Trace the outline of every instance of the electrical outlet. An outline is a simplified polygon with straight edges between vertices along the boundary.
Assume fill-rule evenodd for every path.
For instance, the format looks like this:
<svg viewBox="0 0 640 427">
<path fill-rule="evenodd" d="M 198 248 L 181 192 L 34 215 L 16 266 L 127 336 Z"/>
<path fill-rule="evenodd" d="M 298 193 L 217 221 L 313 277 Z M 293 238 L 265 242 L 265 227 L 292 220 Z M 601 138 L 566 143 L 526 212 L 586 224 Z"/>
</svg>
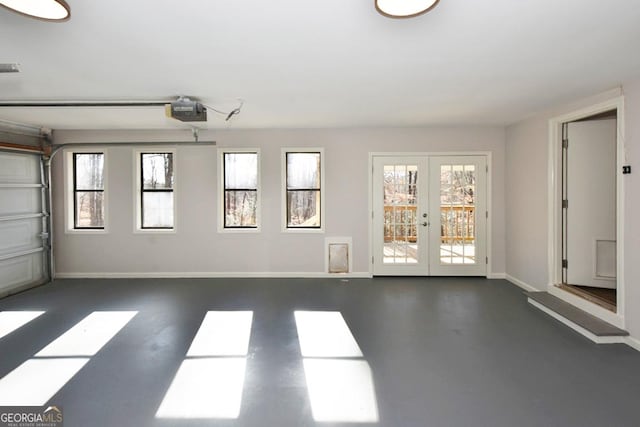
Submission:
<svg viewBox="0 0 640 427">
<path fill-rule="evenodd" d="M 625 165 L 624 167 L 623 165 L 622 172 L 624 174 L 630 174 L 631 172 L 631 166 L 629 165 Z"/>
</svg>

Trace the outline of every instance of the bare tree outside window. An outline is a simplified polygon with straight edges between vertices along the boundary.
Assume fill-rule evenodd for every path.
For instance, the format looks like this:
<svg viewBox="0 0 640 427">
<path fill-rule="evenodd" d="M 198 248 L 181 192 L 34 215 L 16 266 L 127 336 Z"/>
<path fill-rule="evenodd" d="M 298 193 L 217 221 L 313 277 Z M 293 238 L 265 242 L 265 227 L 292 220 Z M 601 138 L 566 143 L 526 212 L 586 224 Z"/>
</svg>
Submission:
<svg viewBox="0 0 640 427">
<path fill-rule="evenodd" d="M 244 152 L 240 153 L 224 153 L 223 159 L 224 179 L 224 228 L 257 228 L 258 182 L 258 153 L 252 152 Z"/>
<path fill-rule="evenodd" d="M 454 244 L 462 244 L 473 242 L 475 238 L 475 195 L 477 174 L 474 165 L 441 165 L 440 197 L 441 201 L 441 237 L 443 243 Z"/>
<path fill-rule="evenodd" d="M 104 153 L 73 153 L 74 200 L 74 229 L 104 229 Z"/>
<path fill-rule="evenodd" d="M 321 190 L 320 186 L 321 180 L 321 154 L 317 152 L 286 152 L 286 159 L 287 222 L 287 228 L 321 228 Z"/>
<path fill-rule="evenodd" d="M 174 174 L 173 153 L 141 153 L 141 224 L 143 229 L 172 229 L 174 225 L 174 217 L 173 219 L 174 205 L 173 189 L 174 183 Z"/>
</svg>

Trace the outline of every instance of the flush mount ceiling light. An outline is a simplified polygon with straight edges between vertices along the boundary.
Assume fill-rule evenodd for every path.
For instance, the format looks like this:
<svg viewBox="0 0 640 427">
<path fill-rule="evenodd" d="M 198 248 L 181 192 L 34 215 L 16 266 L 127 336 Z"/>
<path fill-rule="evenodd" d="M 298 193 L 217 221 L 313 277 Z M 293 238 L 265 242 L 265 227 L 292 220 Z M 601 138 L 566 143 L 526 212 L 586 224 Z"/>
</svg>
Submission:
<svg viewBox="0 0 640 427">
<path fill-rule="evenodd" d="M 375 5 L 378 12 L 385 16 L 393 18 L 409 18 L 421 15 L 432 9 L 438 4 L 439 0 L 375 0 Z"/>
<path fill-rule="evenodd" d="M 0 5 L 8 9 L 23 15 L 42 20 L 49 21 L 65 21 L 69 19 L 71 14 L 69 5 L 63 0 L 0 0 Z"/>
</svg>

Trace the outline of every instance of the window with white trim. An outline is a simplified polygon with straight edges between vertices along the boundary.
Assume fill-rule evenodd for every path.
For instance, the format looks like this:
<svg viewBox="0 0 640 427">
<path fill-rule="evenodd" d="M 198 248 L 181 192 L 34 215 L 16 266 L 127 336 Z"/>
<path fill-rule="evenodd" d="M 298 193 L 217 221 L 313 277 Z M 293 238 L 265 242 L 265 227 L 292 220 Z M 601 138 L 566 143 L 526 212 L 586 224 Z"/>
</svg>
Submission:
<svg viewBox="0 0 640 427">
<path fill-rule="evenodd" d="M 259 151 L 222 151 L 222 228 L 227 230 L 254 229 L 259 229 L 259 202 L 260 198 L 259 187 Z"/>
<path fill-rule="evenodd" d="M 138 225 L 140 230 L 174 230 L 174 224 L 174 152 L 155 151 L 153 152 L 142 152 L 138 153 L 139 191 L 138 204 L 139 208 Z"/>
<path fill-rule="evenodd" d="M 104 230 L 105 226 L 105 202 L 104 179 L 104 153 L 100 152 L 74 152 L 70 153 L 72 162 L 72 207 L 70 206 L 72 213 L 72 228 L 75 230 Z"/>
<path fill-rule="evenodd" d="M 284 152 L 285 177 L 284 175 L 286 226 L 286 230 L 321 230 L 323 225 L 322 221 L 323 203 L 322 185 L 323 179 L 322 150 L 317 149 L 309 150 L 288 150 Z"/>
</svg>

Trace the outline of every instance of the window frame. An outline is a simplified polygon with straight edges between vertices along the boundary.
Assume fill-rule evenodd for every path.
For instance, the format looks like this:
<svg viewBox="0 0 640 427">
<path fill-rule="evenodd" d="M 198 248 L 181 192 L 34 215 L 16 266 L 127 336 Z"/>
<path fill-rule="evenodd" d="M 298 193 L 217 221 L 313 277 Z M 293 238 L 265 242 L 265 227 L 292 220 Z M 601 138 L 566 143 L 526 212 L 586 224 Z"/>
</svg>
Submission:
<svg viewBox="0 0 640 427">
<path fill-rule="evenodd" d="M 236 148 L 228 147 L 228 148 L 218 148 L 218 181 L 219 195 L 218 199 L 220 204 L 218 210 L 219 214 L 218 227 L 218 232 L 223 233 L 258 233 L 262 231 L 261 216 L 261 154 L 259 148 Z M 256 202 L 256 226 L 226 226 L 225 203 L 226 186 L 225 185 L 225 154 L 245 154 L 243 153 L 256 154 L 257 158 L 257 167 Z M 233 189 L 233 191 L 240 191 L 244 190 L 253 191 L 252 189 Z"/>
<path fill-rule="evenodd" d="M 108 149 L 98 146 L 95 148 L 72 148 L 64 151 L 64 180 L 66 184 L 64 194 L 65 233 L 72 234 L 106 234 L 109 232 L 108 209 L 109 205 L 108 196 Z M 103 227 L 76 227 L 76 181 L 76 154 L 101 154 L 103 157 L 103 186 L 102 190 L 79 190 L 86 192 L 103 192 Z"/>
<path fill-rule="evenodd" d="M 324 233 L 325 229 L 325 161 L 324 148 L 320 147 L 283 147 L 281 150 L 281 177 L 282 200 L 281 205 L 283 209 L 281 215 L 282 227 L 282 231 L 288 233 Z M 307 189 L 297 189 L 294 191 L 319 191 L 320 207 L 319 211 L 320 219 L 320 226 L 315 226 L 291 227 L 288 225 L 289 221 L 288 196 L 287 175 L 288 174 L 287 159 L 289 153 L 293 154 L 302 153 L 315 153 L 320 155 L 320 177 L 319 188 Z"/>
<path fill-rule="evenodd" d="M 134 186 L 135 201 L 134 206 L 136 218 L 134 232 L 139 233 L 176 234 L 177 226 L 177 156 L 175 147 L 164 147 L 152 147 L 134 150 L 134 175 L 136 178 L 134 181 Z M 173 184 L 171 189 L 143 189 L 143 154 L 172 154 L 173 162 Z M 143 194 L 149 192 L 168 192 L 172 193 L 173 199 L 173 227 L 143 227 L 143 212 L 144 208 L 143 201 Z"/>
</svg>

